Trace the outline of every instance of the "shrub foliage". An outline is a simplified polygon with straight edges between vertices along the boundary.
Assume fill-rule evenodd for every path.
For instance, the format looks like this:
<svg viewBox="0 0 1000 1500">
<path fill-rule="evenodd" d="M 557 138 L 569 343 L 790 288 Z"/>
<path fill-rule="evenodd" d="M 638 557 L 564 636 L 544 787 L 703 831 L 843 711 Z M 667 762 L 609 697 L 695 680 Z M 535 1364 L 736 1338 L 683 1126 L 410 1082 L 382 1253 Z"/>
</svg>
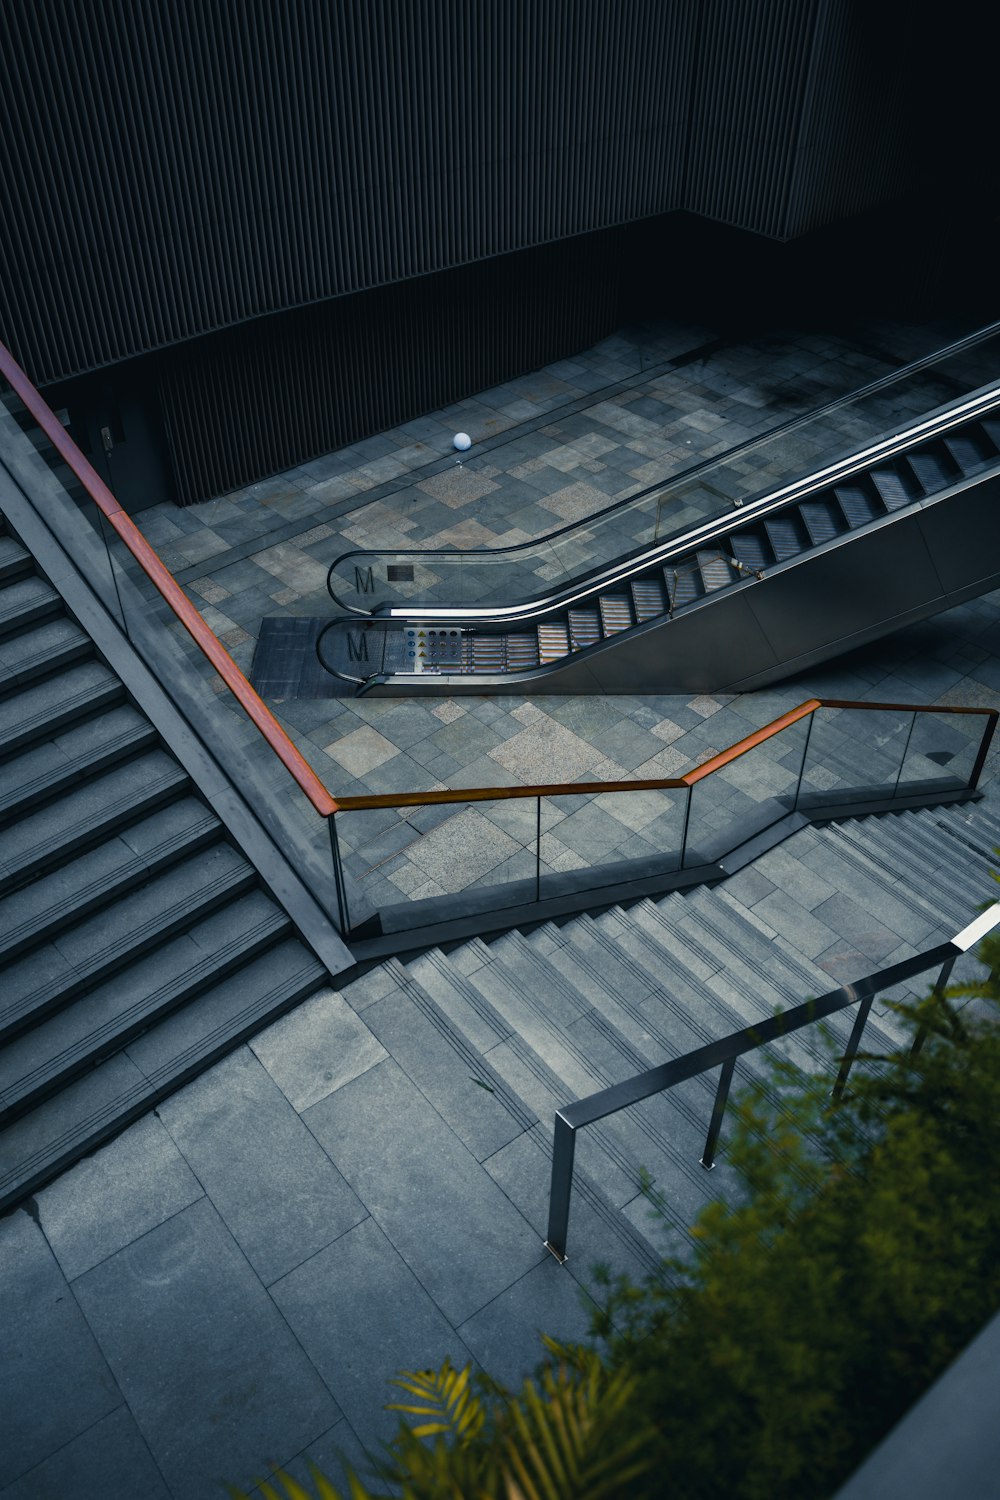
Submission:
<svg viewBox="0 0 1000 1500">
<path fill-rule="evenodd" d="M 606 1299 L 594 1322 L 592 1348 L 565 1348 L 545 1339 L 547 1354 L 535 1377 L 516 1394 L 445 1364 L 438 1372 L 407 1372 L 397 1382 L 408 1396 L 383 1474 L 385 1492 L 421 1500 L 614 1500 L 618 1495 L 685 1500 L 822 1500 L 833 1491 L 1000 1306 L 1000 1028 L 996 1019 L 1000 941 L 988 940 L 980 950 L 994 977 L 902 1009 L 928 1038 L 918 1052 L 858 1060 L 849 1096 L 833 1106 L 829 1078 L 808 1077 L 777 1066 L 764 1084 L 743 1093 L 732 1113 L 726 1153 L 745 1186 L 737 1201 L 711 1204 L 696 1224 L 694 1253 L 639 1283 L 604 1276 Z M 308 1500 L 309 1493 L 277 1474 L 263 1495 Z M 340 1491 L 316 1474 L 318 1500 L 342 1500 Z M 350 1500 L 370 1500 L 374 1493 L 352 1475 Z M 972 995 L 978 1004 L 960 1011 L 954 1001 Z"/>
</svg>

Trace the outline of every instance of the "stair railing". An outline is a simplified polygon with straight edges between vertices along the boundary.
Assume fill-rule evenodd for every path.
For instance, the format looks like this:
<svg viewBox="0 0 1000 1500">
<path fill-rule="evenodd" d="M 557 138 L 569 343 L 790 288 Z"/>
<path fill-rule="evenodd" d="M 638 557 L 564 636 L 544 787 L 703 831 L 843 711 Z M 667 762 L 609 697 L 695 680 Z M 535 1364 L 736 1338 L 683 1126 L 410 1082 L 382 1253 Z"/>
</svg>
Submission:
<svg viewBox="0 0 1000 1500">
<path fill-rule="evenodd" d="M 336 906 L 342 923 L 347 920 L 333 817 L 339 805 L 246 678 L 226 648 L 56 416 L 5 346 L 0 342 L 0 372 L 52 448 L 41 456 L 52 466 L 61 461 L 75 477 L 94 512 L 88 527 L 66 530 L 51 506 L 35 509 L 83 571 L 90 569 L 92 586 L 104 582 L 103 601 L 138 649 L 148 659 L 149 648 L 157 646 L 158 626 L 180 625 L 196 649 L 192 656 L 209 665 L 213 692 L 225 691 L 256 733 L 268 767 L 279 765 L 315 815 L 327 826 L 326 833 L 332 846 Z M 279 839 L 287 830 L 291 799 L 284 792 L 282 805 L 272 808 L 271 824 Z M 139 566 L 135 577 L 148 587 L 145 596 L 125 588 L 123 555 Z M 95 538 L 110 572 L 106 578 L 96 579 Z M 319 855 L 323 883 L 329 886 L 329 853 Z M 115 557 L 105 525 L 123 546 L 122 558 Z M 68 502 L 63 520 L 76 521 L 75 505 Z M 166 607 L 155 623 L 152 602 Z M 247 771 L 246 748 L 241 748 L 243 774 Z M 316 828 L 316 840 L 321 849 L 326 840 Z M 269 791 L 277 790 L 277 783 L 269 782 Z"/>
<path fill-rule="evenodd" d="M 1000 903 L 996 903 L 952 938 L 910 958 L 778 1014 L 559 1109 L 555 1117 L 548 1225 L 544 1245 L 561 1264 L 565 1262 L 577 1131 L 699 1075 L 720 1069 L 719 1080 L 700 1166 L 712 1170 L 736 1062 L 740 1057 L 857 1004 L 858 1012 L 832 1088 L 832 1098 L 841 1099 L 873 1003 L 878 994 L 940 966 L 932 992 L 942 993 L 957 959 L 1000 925 Z M 915 1054 L 924 1042 L 924 1032 L 919 1029 L 910 1050 Z"/>
<path fill-rule="evenodd" d="M 537 555 L 544 551 L 547 561 L 558 560 L 562 546 L 577 557 L 580 536 L 607 523 L 613 529 L 622 515 L 632 512 L 648 512 L 652 543 L 675 536 L 676 528 L 669 532 L 670 510 L 676 510 L 678 489 L 686 494 L 715 471 L 768 447 L 816 424 L 832 414 L 856 406 L 919 373 L 999 337 L 1000 323 L 994 323 L 801 415 L 795 416 L 714 456 L 685 467 L 683 471 L 614 502 L 581 520 L 569 522 L 536 539 L 504 548 L 464 549 L 460 552 L 421 549 L 355 550 L 335 559 L 328 572 L 328 589 L 336 605 L 349 611 L 365 614 L 393 597 L 391 569 L 428 565 L 476 569 L 480 562 L 498 575 L 494 591 L 498 602 L 510 597 L 511 579 L 536 578 Z M 482 589 L 483 574 L 478 575 L 479 588 L 469 592 L 469 603 L 480 602 L 491 591 Z M 734 510 L 750 503 L 754 496 L 741 494 L 729 502 Z M 510 567 L 506 582 L 501 578 L 505 563 Z M 839 442 L 839 434 L 831 429 L 829 440 Z M 609 555 L 600 560 L 607 565 L 615 560 Z M 620 529 L 634 535 L 634 526 Z"/>
<path fill-rule="evenodd" d="M 347 930 L 361 940 L 416 928 L 440 927 L 437 941 L 448 924 L 475 919 L 506 926 L 721 878 L 737 850 L 760 852 L 807 822 L 964 800 L 974 797 L 1000 713 L 994 709 L 810 699 L 679 777 L 491 787 L 339 797 L 335 819 L 349 871 L 341 877 Z M 587 845 L 560 847 L 557 825 L 580 811 L 583 800 L 623 815 L 605 825 L 620 842 L 565 868 L 565 855 Z M 425 883 L 444 872 L 451 886 L 445 895 L 394 900 L 383 879 L 387 856 L 406 855 L 410 849 Z M 493 836 L 505 854 L 503 877 L 492 880 L 485 856 L 462 847 Z M 864 774 L 849 769 L 838 778 L 829 769 L 844 752 L 864 762 Z M 401 837 L 400 821 L 411 821 L 412 837 Z M 468 858 L 469 879 L 462 883 L 462 857 Z M 494 826 L 465 817 L 477 811 Z M 369 875 L 375 879 L 375 894 L 365 888 Z"/>
<path fill-rule="evenodd" d="M 436 831 L 441 808 L 505 803 L 512 871 L 497 881 L 472 858 L 464 899 L 456 900 L 470 847 L 467 827 L 442 861 L 453 887 L 442 918 L 439 899 L 405 899 L 391 910 L 397 930 L 502 912 L 512 922 L 520 904 L 527 918 L 545 914 L 544 900 L 564 911 L 720 877 L 725 873 L 721 860 L 741 846 L 802 821 L 963 799 L 974 795 L 1000 713 L 992 709 L 811 699 L 679 777 L 462 789 L 334 798 L 252 687 L 223 644 L 7 350 L 0 343 L 0 372 L 95 507 L 116 591 L 119 576 L 103 526 L 114 532 L 158 603 L 165 606 L 163 624 L 179 625 L 258 735 L 268 763 L 279 764 L 326 828 L 320 875 L 328 884 L 330 856 L 334 870 L 329 909 L 344 937 L 376 936 L 383 931 L 379 911 L 364 911 L 365 875 L 387 862 L 375 847 L 389 815 L 389 835 L 396 840 L 400 823 L 423 813 L 427 831 L 411 823 L 415 842 Z M 662 793 L 664 798 L 643 860 L 627 849 L 606 859 L 567 861 L 562 848 L 555 864 L 546 858 L 549 817 L 579 810 L 580 800 L 636 799 Z M 860 714 L 872 728 L 866 750 L 876 778 L 833 787 L 825 765 L 838 742 L 852 744 L 857 736 L 827 725 L 815 731 L 817 715 Z M 149 598 L 140 598 L 135 620 L 123 609 L 121 623 L 141 650 L 158 649 Z M 764 779 L 772 784 L 772 795 L 758 796 L 746 769 L 755 750 L 770 756 Z M 981 723 L 978 745 L 944 734 L 941 721 L 962 722 L 970 715 Z M 288 837 L 289 802 L 282 792 L 268 814 L 277 838 Z M 350 820 L 372 815 L 381 826 L 374 836 L 363 826 L 360 839 L 348 837 Z M 918 731 L 918 719 L 931 722 L 933 746 Z M 527 817 L 518 817 L 513 803 L 535 803 Z M 384 639 L 381 656 L 367 670 L 386 670 Z M 780 756 L 764 748 L 784 735 Z M 801 747 L 792 740 L 801 724 Z M 620 825 L 628 834 L 631 814 Z M 903 754 L 896 754 L 904 730 Z"/>
</svg>

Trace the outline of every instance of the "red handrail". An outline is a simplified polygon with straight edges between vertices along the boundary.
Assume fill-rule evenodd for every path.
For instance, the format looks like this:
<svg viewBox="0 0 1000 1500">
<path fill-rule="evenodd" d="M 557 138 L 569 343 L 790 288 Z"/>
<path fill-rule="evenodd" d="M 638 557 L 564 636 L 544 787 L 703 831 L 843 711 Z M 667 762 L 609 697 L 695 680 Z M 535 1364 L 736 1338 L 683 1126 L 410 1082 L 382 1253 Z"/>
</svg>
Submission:
<svg viewBox="0 0 1000 1500">
<path fill-rule="evenodd" d="M 62 458 L 78 479 L 185 629 L 317 811 L 324 818 L 336 812 L 338 804 L 275 719 L 209 626 L 59 421 L 7 348 L 0 342 L 0 370 Z"/>
</svg>

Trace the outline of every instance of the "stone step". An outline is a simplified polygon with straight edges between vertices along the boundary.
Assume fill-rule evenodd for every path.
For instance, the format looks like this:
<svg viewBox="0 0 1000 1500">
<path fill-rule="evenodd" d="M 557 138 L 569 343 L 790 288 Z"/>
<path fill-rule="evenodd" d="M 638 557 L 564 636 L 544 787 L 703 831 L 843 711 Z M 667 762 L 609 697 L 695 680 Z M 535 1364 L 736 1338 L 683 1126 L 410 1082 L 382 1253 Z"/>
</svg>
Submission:
<svg viewBox="0 0 1000 1500">
<path fill-rule="evenodd" d="M 34 572 L 25 576 L 6 581 L 0 588 L 0 639 L 16 635 L 34 625 L 64 613 L 62 599 L 49 583 Z"/>
<path fill-rule="evenodd" d="M 616 1068 L 620 1057 L 626 1058 L 632 1073 L 637 1074 L 690 1051 L 710 1040 L 695 1030 L 677 1006 L 672 1012 L 650 1015 L 627 998 L 627 986 L 620 984 L 613 989 L 597 981 L 585 957 L 586 945 L 575 942 L 578 924 L 572 923 L 568 940 L 550 959 L 535 951 L 520 932 L 510 933 L 492 943 L 510 973 L 521 978 L 534 994 L 547 997 L 561 987 L 570 987 L 592 1004 L 568 1029 L 571 1039 L 606 1071 Z M 674 1087 L 663 1097 L 676 1112 L 676 1143 L 697 1159 L 701 1153 L 711 1113 L 716 1081 L 704 1075 Z"/>
<path fill-rule="evenodd" d="M 290 919 L 263 891 L 252 891 L 200 922 L 183 936 L 170 939 L 10 1043 L 0 1053 L 0 1124 L 32 1107 L 83 1072 L 112 1055 L 181 1005 L 187 1004 L 290 932 Z"/>
<path fill-rule="evenodd" d="M 166 751 L 155 749 L 113 768 L 63 796 L 58 802 L 26 816 L 5 831 L 0 866 L 0 895 L 58 865 L 183 794 L 188 788 L 188 778 L 177 762 Z"/>
<path fill-rule="evenodd" d="M 500 1036 L 507 1022 L 508 1036 L 486 1051 L 485 1058 L 540 1122 L 539 1129 L 551 1139 L 551 1123 L 558 1108 L 603 1086 L 606 1080 L 595 1066 L 589 1065 L 569 1037 L 548 1049 L 545 1056 L 508 1022 L 493 1000 L 510 1001 L 512 995 L 499 966 L 489 963 L 479 966 L 469 977 L 437 951 L 406 964 L 412 973 L 420 966 L 420 983 L 436 998 L 446 998 L 446 992 L 476 991 L 475 1010 L 490 1017 L 494 1034 Z M 635 1205 L 643 1199 L 643 1173 L 645 1169 L 662 1186 L 666 1195 L 668 1224 L 687 1241 L 689 1227 L 706 1198 L 708 1177 L 694 1160 L 685 1160 L 666 1139 L 661 1122 L 643 1106 L 622 1114 L 579 1132 L 576 1155 L 581 1169 L 615 1210 L 628 1210 L 626 1217 L 648 1238 L 648 1226 L 634 1221 Z M 536 1016 L 531 1031 L 540 1046 L 547 1046 L 545 1019 Z M 622 1062 L 623 1077 L 635 1070 L 628 1062 Z M 484 984 L 494 992 L 488 999 L 483 992 Z M 568 1084 L 558 1065 L 574 1080 Z M 724 1186 L 720 1177 L 712 1189 Z M 488 978 L 485 970 L 499 970 Z"/>
<path fill-rule="evenodd" d="M 129 704 L 121 704 L 107 710 L 100 718 L 92 718 L 62 730 L 56 739 L 34 744 L 18 756 L 0 764 L 0 823 L 7 822 L 50 801 L 66 790 L 157 743 L 156 732 L 145 716 Z"/>
<path fill-rule="evenodd" d="M 13 580 L 34 572 L 34 564 L 29 554 L 13 536 L 2 532 L 0 536 L 0 583 Z"/>
<path fill-rule="evenodd" d="M 19 691 L 24 687 L 62 670 L 71 663 L 93 656 L 93 646 L 88 636 L 69 618 L 54 618 L 12 637 L 0 641 L 0 697 Z"/>
<path fill-rule="evenodd" d="M 896 819 L 885 818 L 885 828 L 873 831 L 854 821 L 838 826 L 835 834 L 843 843 L 866 852 L 872 860 L 894 876 L 901 887 L 920 887 L 945 917 L 962 925 L 968 921 L 985 894 L 975 876 L 961 860 L 942 848 L 944 840 L 895 826 Z"/>
<path fill-rule="evenodd" d="M 393 985 L 380 999 L 364 1008 L 365 1023 L 480 1162 L 538 1123 L 535 1113 L 525 1107 L 481 1052 L 472 1045 L 405 966 L 394 958 L 381 966 Z M 345 987 L 345 996 L 350 1003 L 351 985 Z"/>
<path fill-rule="evenodd" d="M 787 1008 L 792 1008 L 811 998 L 817 998 L 835 988 L 837 982 L 831 975 L 796 952 L 775 933 L 770 938 L 752 918 L 751 914 L 720 888 L 712 891 L 695 890 L 684 899 L 693 927 L 716 953 L 729 948 L 755 975 L 766 974 L 784 994 Z M 870 1019 L 865 1030 L 869 1048 L 886 1051 L 895 1045 L 896 1039 L 874 1019 Z M 826 1025 L 838 1042 L 847 1043 L 853 1024 L 853 1009 L 827 1019 Z M 808 1031 L 802 1034 L 807 1038 L 813 1034 Z"/>
<path fill-rule="evenodd" d="M 563 1101 L 582 1098 L 644 1070 L 645 1061 L 610 1024 L 596 1025 L 582 997 L 572 994 L 566 985 L 543 994 L 524 989 L 501 955 L 502 939 L 490 946 L 491 959 L 468 975 L 470 981 L 557 1078 L 564 1091 Z M 600 1128 L 668 1195 L 672 1204 L 684 1214 L 697 1215 L 698 1205 L 709 1200 L 705 1174 L 698 1164 L 705 1132 L 694 1129 L 668 1091 L 607 1119 Z"/>
<path fill-rule="evenodd" d="M 0 700 L 0 761 L 19 754 L 28 746 L 55 735 L 69 726 L 80 723 L 123 701 L 125 694 L 121 682 L 95 657 L 69 667 L 14 695 Z"/>
<path fill-rule="evenodd" d="M 186 797 L 157 811 L 99 845 L 0 900 L 0 962 L 8 962 L 35 945 L 51 938 L 57 930 L 110 903 L 150 878 L 218 840 L 223 832 L 217 818 L 195 797 Z"/>
<path fill-rule="evenodd" d="M 52 941 L 11 964 L 6 970 L 3 1000 L 0 1009 L 0 1038 L 16 1035 L 95 986 L 98 982 L 192 925 L 202 917 L 249 889 L 256 881 L 256 873 L 239 852 L 221 842 L 188 858 L 181 866 L 172 867 L 122 898 L 59 932 Z"/>
<path fill-rule="evenodd" d="M 314 993 L 328 978 L 322 965 L 297 938 L 289 938 L 271 948 L 199 996 L 197 1004 L 183 1007 L 16 1120 L 0 1134 L 0 1214 L 119 1131 L 269 1022 Z"/>
</svg>

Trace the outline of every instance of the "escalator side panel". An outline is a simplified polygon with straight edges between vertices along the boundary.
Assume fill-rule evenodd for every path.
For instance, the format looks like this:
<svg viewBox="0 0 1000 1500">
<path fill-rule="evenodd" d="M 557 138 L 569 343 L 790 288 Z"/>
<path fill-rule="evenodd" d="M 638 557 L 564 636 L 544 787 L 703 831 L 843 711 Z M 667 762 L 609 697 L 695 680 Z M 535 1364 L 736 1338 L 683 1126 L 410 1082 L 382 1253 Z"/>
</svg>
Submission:
<svg viewBox="0 0 1000 1500">
<path fill-rule="evenodd" d="M 861 628 L 895 618 L 921 601 L 937 601 L 945 591 L 922 533 L 919 511 L 901 518 L 893 525 L 859 535 L 804 560 L 801 566 L 770 574 L 766 586 L 752 590 L 752 608 L 777 657 L 823 649 L 853 636 Z"/>
<path fill-rule="evenodd" d="M 1000 567 L 1000 473 L 989 477 L 954 494 L 945 503 L 926 507 L 919 512 L 919 521 L 943 588 L 949 595 L 968 588 L 973 583 L 984 583 L 983 591 L 990 586 L 987 582 Z"/>
</svg>

